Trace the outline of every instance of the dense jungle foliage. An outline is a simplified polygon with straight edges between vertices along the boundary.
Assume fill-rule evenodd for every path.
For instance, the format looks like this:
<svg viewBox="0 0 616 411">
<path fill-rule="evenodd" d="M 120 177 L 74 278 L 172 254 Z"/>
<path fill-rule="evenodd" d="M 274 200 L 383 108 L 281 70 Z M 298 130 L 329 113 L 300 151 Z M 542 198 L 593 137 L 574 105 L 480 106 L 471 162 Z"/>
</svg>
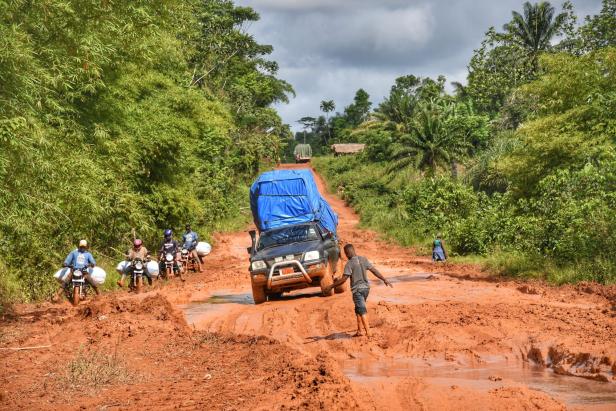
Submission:
<svg viewBox="0 0 616 411">
<path fill-rule="evenodd" d="M 150 249 L 158 247 L 162 228 L 180 229 L 189 221 L 205 235 L 222 221 L 238 218 L 240 204 L 244 204 L 246 182 L 258 171 L 262 159 L 277 159 L 290 132 L 270 105 L 286 101 L 292 86 L 277 78 L 277 64 L 267 59 L 273 48 L 260 44 L 243 30 L 244 24 L 260 18 L 251 8 L 237 7 L 230 0 L 141 0 L 116 2 L 96 0 L 0 0 L 0 233 L 0 301 L 33 299 L 47 296 L 55 285 L 52 274 L 81 237 L 89 240 L 95 257 L 112 265 L 130 245 L 134 231 Z M 113 265 L 107 266 L 108 275 L 113 272 Z"/>
<path fill-rule="evenodd" d="M 368 94 L 358 90 L 355 101 L 340 114 L 313 122 L 310 129 L 316 142 L 365 142 L 366 150 L 357 157 L 316 159 L 315 164 L 333 188 L 358 210 L 364 223 L 407 245 L 418 245 L 427 252 L 436 233 L 442 233 L 453 255 L 485 255 L 488 265 L 505 274 L 539 276 L 558 283 L 591 279 L 603 283 L 616 283 L 616 258 L 611 248 L 616 241 L 616 0 L 604 0 L 601 11 L 578 25 L 572 4 L 566 1 L 560 14 L 547 2 L 524 4 L 522 13 L 512 12 L 512 20 L 499 31 L 491 27 L 469 63 L 468 85 L 453 84 L 454 94 L 446 93 L 445 78 L 419 78 L 409 74 L 396 80 L 389 95 L 372 111 Z"/>
</svg>

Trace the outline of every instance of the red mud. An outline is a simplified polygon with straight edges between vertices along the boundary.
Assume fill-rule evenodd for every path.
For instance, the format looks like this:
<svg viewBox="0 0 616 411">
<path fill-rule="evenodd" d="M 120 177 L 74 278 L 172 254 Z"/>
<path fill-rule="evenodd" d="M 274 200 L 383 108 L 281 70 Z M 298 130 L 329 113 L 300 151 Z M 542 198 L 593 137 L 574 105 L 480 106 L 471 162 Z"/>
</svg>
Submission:
<svg viewBox="0 0 616 411">
<path fill-rule="evenodd" d="M 184 285 L 176 281 L 137 297 L 123 292 L 103 296 L 100 300 L 82 304 L 79 308 L 48 304 L 15 306 L 15 315 L 0 323 L 0 348 L 52 346 L 22 351 L 0 350 L 0 409 L 288 409 L 444 410 L 449 409 L 616 409 L 616 290 L 594 284 L 560 287 L 493 279 L 473 266 L 435 266 L 426 258 L 381 240 L 375 233 L 357 228 L 358 217 L 337 197 L 326 195 L 340 217 L 341 240 L 353 242 L 359 253 L 367 256 L 395 284 L 392 290 L 374 282 L 368 302 L 370 322 L 375 335 L 372 339 L 351 337 L 356 323 L 349 293 L 326 298 L 318 296 L 318 289 L 307 289 L 258 306 L 251 305 L 246 248 L 250 242 L 247 232 L 218 235 L 213 254 L 207 258 L 205 274 L 192 274 Z M 114 358 L 117 377 L 96 385 L 67 382 L 67 376 L 82 352 L 100 352 Z"/>
</svg>

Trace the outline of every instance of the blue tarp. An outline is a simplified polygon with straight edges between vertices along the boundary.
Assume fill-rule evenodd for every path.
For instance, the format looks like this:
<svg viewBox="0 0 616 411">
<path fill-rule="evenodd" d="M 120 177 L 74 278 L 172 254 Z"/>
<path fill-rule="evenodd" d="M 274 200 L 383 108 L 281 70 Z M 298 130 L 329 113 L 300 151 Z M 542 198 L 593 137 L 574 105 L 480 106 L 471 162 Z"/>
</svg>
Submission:
<svg viewBox="0 0 616 411">
<path fill-rule="evenodd" d="M 253 184 L 250 191 L 250 204 L 255 223 L 260 231 L 296 224 L 317 221 L 326 229 L 335 234 L 338 221 L 337 216 L 330 206 L 323 198 L 319 192 L 310 170 L 304 169 L 300 170 L 275 170 L 261 174 Z"/>
</svg>

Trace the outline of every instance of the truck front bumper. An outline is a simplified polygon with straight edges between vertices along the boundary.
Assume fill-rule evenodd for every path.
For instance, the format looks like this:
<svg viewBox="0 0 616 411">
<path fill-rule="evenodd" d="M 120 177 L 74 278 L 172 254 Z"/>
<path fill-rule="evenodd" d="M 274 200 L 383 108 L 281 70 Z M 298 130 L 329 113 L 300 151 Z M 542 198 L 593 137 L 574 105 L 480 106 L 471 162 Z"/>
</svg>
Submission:
<svg viewBox="0 0 616 411">
<path fill-rule="evenodd" d="M 314 263 L 303 265 L 299 260 L 288 260 L 275 263 L 266 271 L 251 273 L 252 281 L 255 285 L 266 285 L 269 290 L 277 288 L 308 284 L 312 283 L 314 278 L 319 278 L 323 276 L 327 267 L 324 262 L 316 261 Z M 283 274 L 282 268 L 294 268 L 293 273 Z"/>
</svg>

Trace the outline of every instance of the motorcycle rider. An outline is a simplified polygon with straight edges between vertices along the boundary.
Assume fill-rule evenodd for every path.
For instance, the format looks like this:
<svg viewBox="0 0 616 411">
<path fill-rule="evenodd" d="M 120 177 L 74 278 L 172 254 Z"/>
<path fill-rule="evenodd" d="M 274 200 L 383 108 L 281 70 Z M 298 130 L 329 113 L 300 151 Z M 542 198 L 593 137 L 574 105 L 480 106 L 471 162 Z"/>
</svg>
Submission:
<svg viewBox="0 0 616 411">
<path fill-rule="evenodd" d="M 166 229 L 164 232 L 164 239 L 160 247 L 158 252 L 159 256 L 159 261 L 164 261 L 165 254 L 170 253 L 175 256 L 175 260 L 174 265 L 177 264 L 177 260 L 179 259 L 179 255 L 180 249 L 177 241 L 173 239 L 173 233 L 171 229 Z M 182 276 L 181 270 L 178 270 L 178 274 L 181 280 L 186 281 Z"/>
<path fill-rule="evenodd" d="M 185 228 L 186 230 L 182 237 L 183 247 L 187 249 L 190 255 L 194 258 L 197 263 L 199 272 L 202 272 L 202 263 L 201 258 L 196 251 L 196 247 L 199 240 L 199 237 L 197 233 L 191 230 L 190 224 L 186 224 Z"/>
<path fill-rule="evenodd" d="M 87 240 L 83 239 L 79 241 L 78 248 L 69 253 L 63 264 L 64 267 L 71 267 L 75 270 L 79 270 L 89 266 L 94 267 L 96 263 L 92 255 L 88 250 L 88 245 Z M 54 300 L 59 299 L 66 286 L 72 282 L 72 271 L 70 271 L 54 298 Z M 96 283 L 91 278 L 90 274 L 86 274 L 84 277 L 85 281 L 93 288 L 97 296 L 99 296 L 100 292 Z"/>
<path fill-rule="evenodd" d="M 135 239 L 133 243 L 133 248 L 127 251 L 125 256 L 127 260 L 131 262 L 135 259 L 140 259 L 145 263 L 150 257 L 150 253 L 144 245 L 141 239 Z M 132 266 L 127 267 L 127 272 L 123 272 L 123 273 L 119 281 L 117 282 L 118 286 L 123 287 L 124 285 L 124 281 L 127 275 L 132 270 Z M 145 270 L 144 273 L 148 280 L 149 285 L 153 284 L 152 283 L 152 278 L 147 274 L 147 270 Z"/>
</svg>

